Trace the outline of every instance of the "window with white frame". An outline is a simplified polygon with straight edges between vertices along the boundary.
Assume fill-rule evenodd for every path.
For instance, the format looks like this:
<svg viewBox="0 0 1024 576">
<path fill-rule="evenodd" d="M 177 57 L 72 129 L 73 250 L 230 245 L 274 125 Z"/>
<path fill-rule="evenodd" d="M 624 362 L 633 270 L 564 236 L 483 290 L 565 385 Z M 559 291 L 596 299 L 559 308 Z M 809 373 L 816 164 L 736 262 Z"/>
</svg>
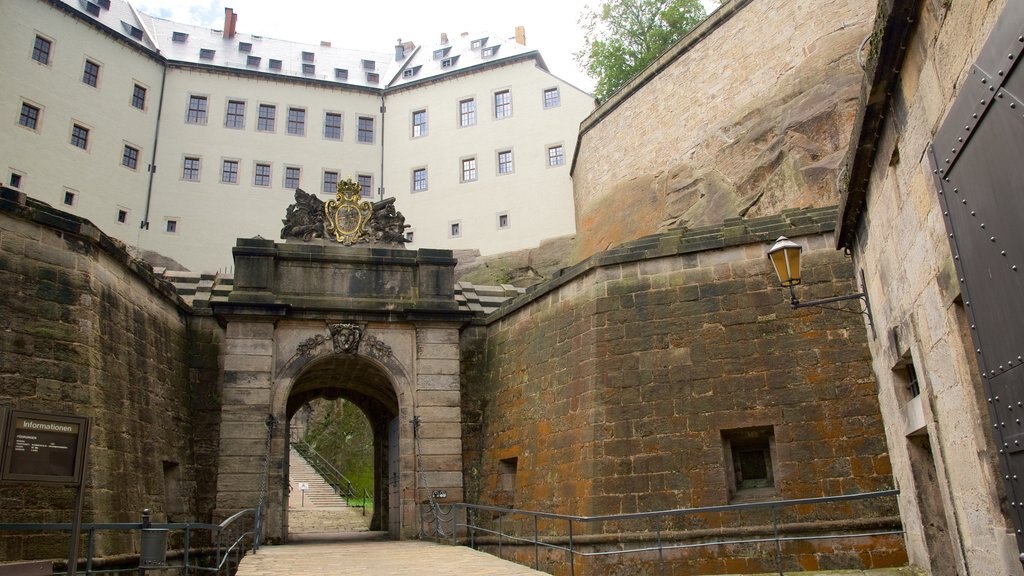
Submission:
<svg viewBox="0 0 1024 576">
<path fill-rule="evenodd" d="M 187 123 L 196 124 L 206 124 L 207 120 L 207 98 L 204 96 L 189 95 L 188 109 L 186 119 Z"/>
<path fill-rule="evenodd" d="M 322 188 L 322 193 L 332 194 L 336 193 L 339 179 L 339 173 L 336 171 L 324 171 L 323 175 Z"/>
<path fill-rule="evenodd" d="M 564 150 L 562 145 L 548 146 L 548 166 L 563 166 L 565 161 L 564 156 Z"/>
<path fill-rule="evenodd" d="M 357 123 L 357 141 L 361 143 L 368 143 L 372 144 L 374 141 L 374 119 L 371 117 L 359 116 Z"/>
<path fill-rule="evenodd" d="M 260 104 L 258 108 L 258 114 L 257 131 L 274 132 L 275 130 L 276 112 L 276 106 L 267 104 Z"/>
<path fill-rule="evenodd" d="M 470 126 L 476 124 L 476 110 L 475 99 L 471 98 L 459 101 L 459 125 L 462 127 Z"/>
<path fill-rule="evenodd" d="M 413 170 L 412 175 L 412 189 L 414 192 L 425 191 L 428 189 L 427 168 L 418 168 Z"/>
<path fill-rule="evenodd" d="M 427 115 L 425 110 L 420 110 L 412 112 L 412 137 L 415 138 L 421 137 L 427 135 Z"/>
<path fill-rule="evenodd" d="M 560 96 L 559 89 L 556 87 L 543 90 L 543 105 L 544 109 L 551 109 L 560 106 Z"/>
<path fill-rule="evenodd" d="M 73 124 L 70 142 L 71 144 L 84 150 L 88 150 L 89 136 L 90 130 L 87 128 L 78 124 Z"/>
<path fill-rule="evenodd" d="M 305 110 L 301 108 L 290 107 L 288 111 L 287 130 L 288 134 L 301 136 L 305 134 Z"/>
<path fill-rule="evenodd" d="M 498 171 L 499 175 L 513 174 L 513 156 L 511 150 L 499 151 L 497 155 Z"/>
<path fill-rule="evenodd" d="M 200 164 L 201 162 L 199 157 L 195 157 L 185 156 L 183 163 L 182 180 L 197 182 L 200 180 Z"/>
<path fill-rule="evenodd" d="M 461 160 L 461 176 L 460 181 L 465 183 L 477 180 L 477 164 L 475 156 L 470 158 L 465 158 Z"/>
<path fill-rule="evenodd" d="M 326 112 L 324 122 L 324 139 L 341 140 L 342 138 L 342 130 L 343 122 L 341 113 L 330 112 Z"/>
<path fill-rule="evenodd" d="M 512 116 L 512 105 L 511 94 L 509 90 L 494 92 L 494 117 L 498 119 L 510 117 Z"/>
<path fill-rule="evenodd" d="M 286 167 L 284 177 L 284 187 L 289 190 L 298 188 L 300 186 L 301 170 L 299 167 Z"/>
<path fill-rule="evenodd" d="M 245 102 L 238 100 L 228 100 L 225 118 L 225 128 L 242 129 L 244 128 L 245 111 Z"/>
<path fill-rule="evenodd" d="M 225 183 L 236 184 L 238 183 L 239 169 L 239 161 L 237 160 L 225 159 L 222 164 L 222 171 L 221 182 Z"/>
<path fill-rule="evenodd" d="M 271 187 L 271 165 L 268 163 L 264 163 L 256 162 L 254 169 L 254 185 L 260 187 Z"/>
<path fill-rule="evenodd" d="M 363 174 L 357 175 L 357 181 L 360 187 L 361 195 L 368 198 L 372 196 L 372 176 Z"/>
</svg>

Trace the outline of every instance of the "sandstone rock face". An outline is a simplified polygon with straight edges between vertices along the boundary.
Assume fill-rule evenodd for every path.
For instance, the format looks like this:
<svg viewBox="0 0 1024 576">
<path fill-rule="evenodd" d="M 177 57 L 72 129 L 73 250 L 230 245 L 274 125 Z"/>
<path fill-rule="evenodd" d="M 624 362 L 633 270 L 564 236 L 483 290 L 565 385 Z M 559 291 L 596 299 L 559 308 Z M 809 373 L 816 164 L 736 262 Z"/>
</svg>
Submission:
<svg viewBox="0 0 1024 576">
<path fill-rule="evenodd" d="M 836 185 L 855 115 L 862 70 L 857 60 L 861 43 L 871 30 L 873 3 L 863 0 L 732 0 L 634 82 L 598 109 L 582 126 L 579 151 L 573 174 L 576 200 L 578 244 L 575 261 L 632 239 L 671 228 L 715 225 L 730 217 L 760 217 L 779 213 L 782 209 L 833 206 L 838 200 Z"/>
</svg>

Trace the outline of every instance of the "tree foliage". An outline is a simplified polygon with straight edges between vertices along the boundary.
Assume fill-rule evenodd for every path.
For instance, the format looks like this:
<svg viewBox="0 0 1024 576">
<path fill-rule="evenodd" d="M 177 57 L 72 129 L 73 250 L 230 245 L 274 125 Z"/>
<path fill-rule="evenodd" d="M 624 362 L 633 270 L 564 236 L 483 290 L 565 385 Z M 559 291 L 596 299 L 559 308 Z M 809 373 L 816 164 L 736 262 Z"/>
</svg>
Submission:
<svg viewBox="0 0 1024 576">
<path fill-rule="evenodd" d="M 353 404 L 342 399 L 334 400 L 317 399 L 310 402 L 311 414 L 305 437 L 306 442 L 329 461 L 349 479 L 358 490 L 365 489 L 372 494 L 373 488 L 373 433 L 368 420 L 361 410 Z"/>
<path fill-rule="evenodd" d="M 596 80 L 595 96 L 600 102 L 605 100 L 686 33 L 706 18 L 707 14 L 700 0 L 603 0 L 596 10 L 589 8 L 579 19 L 585 33 L 584 48 L 575 54 L 579 67 Z"/>
</svg>

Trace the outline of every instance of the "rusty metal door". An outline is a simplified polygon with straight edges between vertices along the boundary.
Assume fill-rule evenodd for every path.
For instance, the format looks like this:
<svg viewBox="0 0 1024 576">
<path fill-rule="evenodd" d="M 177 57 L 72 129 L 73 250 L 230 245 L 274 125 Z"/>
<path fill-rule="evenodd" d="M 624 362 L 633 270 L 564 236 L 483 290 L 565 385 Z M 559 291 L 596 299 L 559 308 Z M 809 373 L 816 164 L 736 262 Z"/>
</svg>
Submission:
<svg viewBox="0 0 1024 576">
<path fill-rule="evenodd" d="M 1024 4 L 1011 0 L 1005 8 L 934 141 L 930 155 L 965 306 L 988 401 L 992 435 L 997 444 L 1019 548 L 1024 551 L 1024 387 L 1024 72 L 1018 64 L 1024 50 Z"/>
</svg>

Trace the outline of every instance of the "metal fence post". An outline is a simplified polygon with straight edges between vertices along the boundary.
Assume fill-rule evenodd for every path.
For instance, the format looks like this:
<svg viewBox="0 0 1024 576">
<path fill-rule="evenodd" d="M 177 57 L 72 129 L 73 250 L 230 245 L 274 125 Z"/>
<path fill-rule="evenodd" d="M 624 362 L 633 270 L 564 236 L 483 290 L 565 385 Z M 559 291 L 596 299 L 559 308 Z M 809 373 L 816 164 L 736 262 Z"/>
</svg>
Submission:
<svg viewBox="0 0 1024 576">
<path fill-rule="evenodd" d="M 568 522 L 569 545 L 570 567 L 570 576 L 575 576 L 574 559 L 575 554 L 574 550 L 573 529 L 573 519 L 569 517 Z"/>
<path fill-rule="evenodd" d="M 782 558 L 781 551 L 781 543 L 779 539 L 779 535 L 777 517 L 777 509 L 774 505 L 770 507 L 771 512 L 776 554 L 777 565 L 779 576 L 783 576 Z"/>
<path fill-rule="evenodd" d="M 539 571 L 539 547 L 538 524 L 538 516 L 533 513 L 534 535 L 535 559 L 535 569 Z"/>
<path fill-rule="evenodd" d="M 661 537 L 661 517 L 656 515 L 655 519 L 656 535 L 657 539 L 659 562 L 659 575 L 664 576 L 664 564 L 663 549 Z"/>
<path fill-rule="evenodd" d="M 498 538 L 498 557 L 502 559 L 502 546 L 503 524 L 503 513 L 499 512 L 498 521 L 499 519 Z"/>
</svg>

